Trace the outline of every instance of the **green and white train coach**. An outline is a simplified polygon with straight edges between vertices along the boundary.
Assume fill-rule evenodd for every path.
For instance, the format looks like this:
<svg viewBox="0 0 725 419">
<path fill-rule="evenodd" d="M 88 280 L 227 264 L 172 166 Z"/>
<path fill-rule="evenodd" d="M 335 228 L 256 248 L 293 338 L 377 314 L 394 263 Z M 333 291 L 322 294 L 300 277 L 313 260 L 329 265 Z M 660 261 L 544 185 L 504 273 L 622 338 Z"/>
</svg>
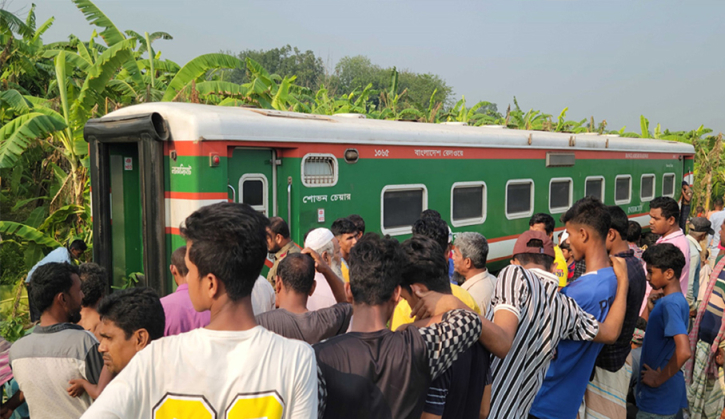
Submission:
<svg viewBox="0 0 725 419">
<path fill-rule="evenodd" d="M 423 209 L 437 209 L 455 232 L 476 231 L 485 235 L 490 243 L 489 266 L 495 271 L 508 261 L 517 235 L 528 228 L 528 217 L 537 212 L 547 212 L 558 218 L 572 203 L 586 195 L 595 195 L 608 204 L 620 205 L 633 220 L 648 225 L 648 201 L 661 194 L 679 199 L 681 180 L 692 175 L 694 149 L 690 145 L 660 140 L 621 138 L 615 135 L 571 134 L 456 125 L 374 120 L 351 114 L 327 116 L 257 109 L 222 107 L 180 103 L 150 103 L 124 108 L 87 123 L 84 134 L 91 150 L 92 211 L 94 223 L 94 259 L 111 272 L 115 286 L 131 273 L 144 272 L 147 284 L 166 294 L 174 285 L 167 269 L 171 251 L 184 243 L 178 228 L 187 216 L 200 207 L 222 201 L 244 202 L 269 216 L 280 216 L 289 223 L 293 238 L 298 244 L 308 229 L 330 225 L 336 218 L 358 213 L 365 219 L 367 230 L 405 239 Z"/>
</svg>

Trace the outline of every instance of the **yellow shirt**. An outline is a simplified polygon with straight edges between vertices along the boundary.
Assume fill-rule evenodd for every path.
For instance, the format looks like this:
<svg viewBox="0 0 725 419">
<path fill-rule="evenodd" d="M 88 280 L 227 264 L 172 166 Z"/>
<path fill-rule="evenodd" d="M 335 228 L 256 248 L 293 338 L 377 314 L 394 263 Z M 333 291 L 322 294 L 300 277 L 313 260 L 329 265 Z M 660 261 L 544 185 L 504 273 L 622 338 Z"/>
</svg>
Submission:
<svg viewBox="0 0 725 419">
<path fill-rule="evenodd" d="M 405 299 L 401 299 L 395 309 L 391 323 L 391 330 L 397 330 L 398 327 L 404 324 L 413 323 L 415 319 L 410 317 L 411 312 L 412 310 L 408 303 Z M 477 313 L 481 315 L 481 311 L 473 298 L 468 292 L 457 285 L 451 283 L 452 294 Z"/>
<path fill-rule="evenodd" d="M 346 262 L 343 259 L 341 262 L 341 270 L 344 282 L 349 282 L 349 269 Z"/>
<path fill-rule="evenodd" d="M 565 287 L 568 282 L 568 269 L 566 261 L 561 250 L 558 245 L 554 247 L 555 253 L 554 270 L 554 274 L 558 277 L 559 283 L 559 287 Z"/>
</svg>

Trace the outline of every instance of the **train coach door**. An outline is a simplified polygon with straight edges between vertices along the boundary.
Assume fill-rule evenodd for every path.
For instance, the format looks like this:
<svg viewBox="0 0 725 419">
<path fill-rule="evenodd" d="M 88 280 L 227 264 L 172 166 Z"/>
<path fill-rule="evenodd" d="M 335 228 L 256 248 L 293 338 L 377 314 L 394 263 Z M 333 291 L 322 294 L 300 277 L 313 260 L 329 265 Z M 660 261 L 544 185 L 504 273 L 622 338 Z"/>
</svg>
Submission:
<svg viewBox="0 0 725 419">
<path fill-rule="evenodd" d="M 258 211 L 270 217 L 275 215 L 274 206 L 274 170 L 272 165 L 274 154 L 273 150 L 269 149 L 247 148 L 235 148 L 228 165 L 229 181 L 229 197 L 235 202 L 248 204 Z"/>
</svg>

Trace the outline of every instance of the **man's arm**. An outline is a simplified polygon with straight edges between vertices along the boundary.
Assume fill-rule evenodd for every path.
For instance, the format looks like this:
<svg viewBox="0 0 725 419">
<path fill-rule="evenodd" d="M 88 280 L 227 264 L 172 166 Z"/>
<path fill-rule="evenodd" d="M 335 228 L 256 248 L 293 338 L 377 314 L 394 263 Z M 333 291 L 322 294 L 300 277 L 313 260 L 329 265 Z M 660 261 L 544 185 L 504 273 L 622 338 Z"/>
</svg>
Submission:
<svg viewBox="0 0 725 419">
<path fill-rule="evenodd" d="M 302 253 L 311 255 L 315 261 L 315 267 L 317 271 L 323 275 L 328 283 L 337 303 L 347 302 L 347 300 L 344 289 L 344 284 L 341 278 L 340 278 L 334 273 L 330 267 L 322 258 L 322 257 L 313 250 L 309 248 L 304 248 Z"/>
<path fill-rule="evenodd" d="M 474 344 L 481 334 L 481 322 L 478 314 L 467 310 L 454 310 L 443 315 L 440 323 L 418 329 L 426 345 L 431 379 L 434 380 L 447 370 L 460 354 Z"/>
<path fill-rule="evenodd" d="M 104 362 L 101 354 L 98 350 L 99 346 L 98 342 L 91 347 L 86 355 L 85 360 L 85 378 L 89 383 L 94 385 L 99 383 L 99 379 L 101 375 L 101 372 L 104 368 Z"/>
<path fill-rule="evenodd" d="M 19 390 L 13 394 L 13 396 L 0 406 L 0 419 L 9 418 L 15 410 L 25 402 L 25 400 L 23 392 Z"/>
<path fill-rule="evenodd" d="M 593 342 L 609 344 L 615 343 L 620 335 L 626 311 L 626 301 L 629 285 L 626 261 L 622 258 L 614 257 L 610 257 L 617 280 L 617 290 L 614 301 L 604 322 L 599 322 L 599 330 Z"/>
<path fill-rule="evenodd" d="M 654 370 L 646 364 L 643 365 L 642 378 L 642 383 L 651 387 L 659 387 L 676 374 L 682 367 L 687 360 L 691 357 L 691 353 L 688 335 L 684 334 L 678 334 L 673 337 L 676 345 L 675 352 L 663 370 L 660 368 Z"/>
</svg>

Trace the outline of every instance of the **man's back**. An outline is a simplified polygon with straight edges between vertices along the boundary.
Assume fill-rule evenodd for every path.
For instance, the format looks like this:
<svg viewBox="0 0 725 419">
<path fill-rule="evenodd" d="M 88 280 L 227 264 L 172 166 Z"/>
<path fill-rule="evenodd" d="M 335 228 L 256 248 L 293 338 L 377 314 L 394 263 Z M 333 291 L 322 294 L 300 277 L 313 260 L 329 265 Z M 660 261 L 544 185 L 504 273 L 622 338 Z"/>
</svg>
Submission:
<svg viewBox="0 0 725 419">
<path fill-rule="evenodd" d="M 558 279 L 553 273 L 537 270 L 530 271 L 518 266 L 512 265 L 503 269 L 499 275 L 489 318 L 492 318 L 497 310 L 508 310 L 519 317 L 518 329 L 508 355 L 503 359 L 494 357 L 492 363 L 493 383 L 489 418 L 496 419 L 519 417 L 526 417 L 535 397 L 541 386 L 547 369 L 560 340 L 567 337 L 583 340 L 592 340 L 598 334 L 598 325 L 595 319 L 586 313 L 570 298 L 558 292 Z"/>
<path fill-rule="evenodd" d="M 20 339 L 11 347 L 9 356 L 14 376 L 24 394 L 30 410 L 30 415 L 35 419 L 51 418 L 55 419 L 70 418 L 78 418 L 90 405 L 92 401 L 87 394 L 74 398 L 68 395 L 66 389 L 71 379 L 83 378 L 94 384 L 96 384 L 104 363 L 97 350 L 98 343 L 91 333 L 76 325 L 68 323 L 60 323 L 55 325 L 46 327 L 36 326 L 32 334 Z"/>
<path fill-rule="evenodd" d="M 165 325 L 164 336 L 171 336 L 187 332 L 191 330 L 207 326 L 210 320 L 210 311 L 196 312 L 192 305 L 188 290 L 188 284 L 180 284 L 175 292 L 164 297 L 160 300 L 165 312 Z"/>
<path fill-rule="evenodd" d="M 256 316 L 256 320 L 259 325 L 275 333 L 287 338 L 305 341 L 310 344 L 314 344 L 330 337 L 345 333 L 348 329 L 352 312 L 352 306 L 347 303 L 340 303 L 331 307 L 299 314 L 292 313 L 284 309 L 279 309 L 266 312 Z"/>
<path fill-rule="evenodd" d="M 68 263 L 72 263 L 70 253 L 66 247 L 60 247 L 53 250 L 34 266 L 30 270 L 25 280 L 26 283 L 30 283 L 32 275 L 38 267 L 48 263 L 56 262 L 61 263 L 65 262 Z"/>
<path fill-rule="evenodd" d="M 725 221 L 725 210 L 721 210 L 714 213 L 708 218 L 711 222 L 711 227 L 715 233 L 711 241 L 708 245 L 711 249 L 716 249 L 720 241 L 720 232 L 722 225 Z"/>
<path fill-rule="evenodd" d="M 543 384 L 537 395 L 531 410 L 531 414 L 540 418 L 574 418 L 582 400 L 597 357 L 603 344 L 585 341 L 562 340 L 557 347 L 556 358 L 551 362 Z M 600 321 L 604 321 L 615 296 L 617 288 L 617 281 L 612 268 L 605 268 L 595 272 L 590 272 L 577 279 L 561 290 L 563 294 L 575 300 L 580 307 Z"/>
<path fill-rule="evenodd" d="M 180 411 L 198 417 L 226 412 L 230 418 L 233 411 L 243 411 L 250 417 L 310 418 L 317 414 L 317 393 L 316 364 L 312 350 L 306 343 L 290 340 L 274 334 L 261 327 L 255 327 L 245 331 L 220 331 L 200 329 L 156 341 L 135 356 L 125 369 L 112 381 L 83 418 L 171 418 Z"/>
</svg>

